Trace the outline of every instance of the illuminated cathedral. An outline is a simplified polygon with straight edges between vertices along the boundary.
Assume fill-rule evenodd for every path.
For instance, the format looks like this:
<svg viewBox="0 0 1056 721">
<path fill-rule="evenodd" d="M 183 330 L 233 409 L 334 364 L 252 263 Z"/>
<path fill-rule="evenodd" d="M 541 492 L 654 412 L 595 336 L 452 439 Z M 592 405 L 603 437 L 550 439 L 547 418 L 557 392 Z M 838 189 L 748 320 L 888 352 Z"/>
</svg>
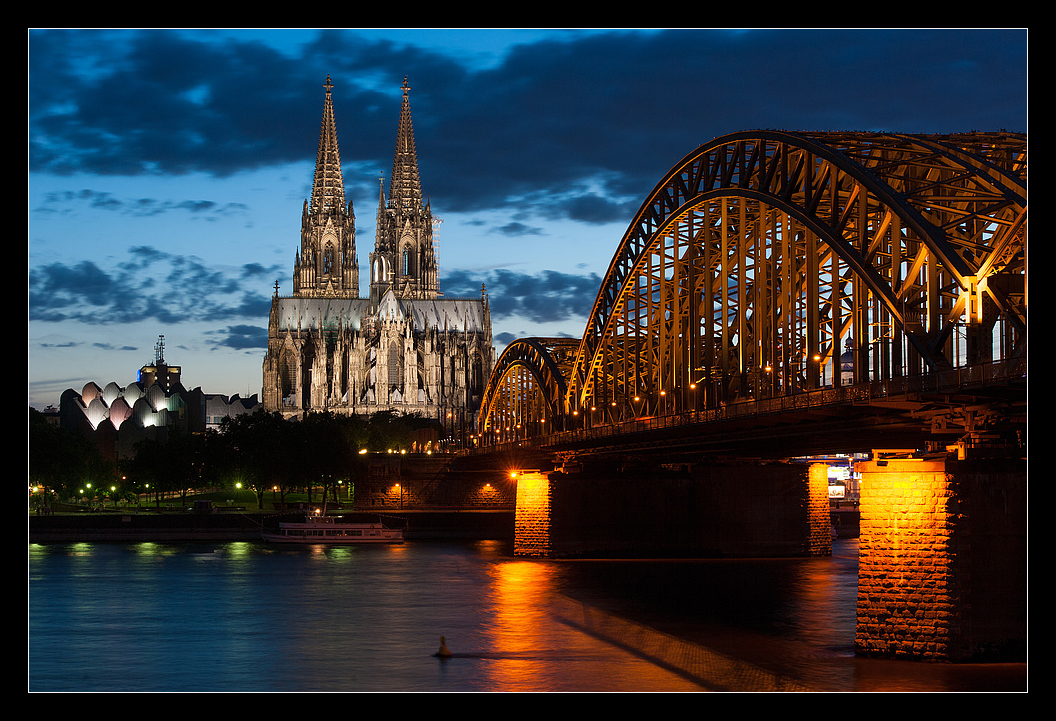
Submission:
<svg viewBox="0 0 1056 721">
<path fill-rule="evenodd" d="M 332 98 L 333 87 L 328 76 L 312 193 L 303 205 L 300 244 L 293 270 L 292 296 L 280 297 L 277 283 L 270 310 L 268 348 L 263 365 L 263 407 L 292 416 L 314 411 L 367 415 L 383 410 L 421 414 L 454 429 L 471 424 L 494 362 L 489 302 L 483 285 L 479 298 L 445 298 L 439 290 L 434 232 L 438 222 L 422 192 L 409 103 L 409 87 L 405 78 L 393 165 L 387 198 L 383 183 L 379 191 L 375 245 L 369 256 L 369 297 L 361 297 L 353 204 L 345 199 Z"/>
</svg>

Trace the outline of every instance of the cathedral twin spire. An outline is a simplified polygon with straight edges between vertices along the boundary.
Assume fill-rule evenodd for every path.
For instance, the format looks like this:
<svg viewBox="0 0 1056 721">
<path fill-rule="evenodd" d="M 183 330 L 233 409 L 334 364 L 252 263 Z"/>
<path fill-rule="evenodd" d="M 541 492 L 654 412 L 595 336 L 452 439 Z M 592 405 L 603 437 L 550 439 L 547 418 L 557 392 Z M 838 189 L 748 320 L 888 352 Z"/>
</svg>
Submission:
<svg viewBox="0 0 1056 721">
<path fill-rule="evenodd" d="M 277 282 L 269 322 L 268 353 L 264 361 L 264 405 L 269 411 L 280 410 L 287 414 L 332 407 L 348 413 L 372 412 L 381 407 L 421 410 L 430 414 L 443 406 L 457 410 L 465 422 L 473 416 L 494 360 L 489 309 L 485 295 L 478 314 L 469 299 L 440 299 L 434 243 L 434 218 L 422 192 L 409 101 L 409 83 L 404 79 L 395 153 L 386 197 L 384 178 L 379 182 L 376 238 L 369 264 L 369 299 L 360 297 L 353 203 L 346 199 L 339 154 L 331 77 L 327 76 L 319 141 L 310 197 L 304 200 L 300 243 L 294 267 L 292 298 L 279 297 Z M 446 343 L 440 335 L 461 325 L 458 338 Z"/>
<path fill-rule="evenodd" d="M 402 88 L 403 95 L 387 205 L 383 190 L 380 194 L 375 252 L 371 254 L 371 297 L 376 301 L 385 290 L 392 288 L 402 297 L 436 297 L 437 289 L 431 213 L 423 201 L 408 94 L 410 87 L 405 77 Z M 346 206 L 332 96 L 333 85 L 328 74 L 324 87 L 326 92 L 311 198 L 305 201 L 301 246 L 294 270 L 294 295 L 328 295 L 359 298 L 359 275 L 356 255 L 354 215 L 351 201 Z"/>
</svg>

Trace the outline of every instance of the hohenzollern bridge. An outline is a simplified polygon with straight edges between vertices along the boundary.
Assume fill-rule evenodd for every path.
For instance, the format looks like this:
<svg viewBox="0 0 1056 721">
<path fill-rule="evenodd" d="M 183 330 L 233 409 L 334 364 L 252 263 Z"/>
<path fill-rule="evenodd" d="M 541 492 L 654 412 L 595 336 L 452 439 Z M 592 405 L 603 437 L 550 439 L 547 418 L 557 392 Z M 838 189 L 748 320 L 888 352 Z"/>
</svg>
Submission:
<svg viewBox="0 0 1056 721">
<path fill-rule="evenodd" d="M 860 488 L 859 572 L 856 647 L 859 653 L 934 659 L 966 659 L 1025 647 L 1027 340 L 1027 136 L 1002 131 L 928 136 L 884 133 L 747 131 L 718 138 L 689 153 L 658 182 L 618 242 L 581 338 L 524 338 L 507 345 L 489 381 L 472 444 L 480 468 L 507 468 L 517 475 L 516 553 L 521 555 L 654 554 L 749 556 L 832 553 L 828 466 L 812 460 L 848 453 Z"/>
</svg>

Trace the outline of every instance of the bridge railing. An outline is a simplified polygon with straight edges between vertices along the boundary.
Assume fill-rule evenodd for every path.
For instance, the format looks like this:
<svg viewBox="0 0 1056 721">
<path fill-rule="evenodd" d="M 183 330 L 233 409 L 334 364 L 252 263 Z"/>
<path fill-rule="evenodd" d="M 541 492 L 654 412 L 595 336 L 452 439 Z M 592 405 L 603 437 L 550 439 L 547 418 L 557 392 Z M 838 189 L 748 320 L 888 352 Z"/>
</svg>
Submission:
<svg viewBox="0 0 1056 721">
<path fill-rule="evenodd" d="M 528 437 L 485 446 L 475 450 L 485 452 L 521 447 L 542 447 L 579 443 L 586 441 L 602 442 L 607 438 L 746 417 L 785 413 L 790 411 L 845 404 L 862 404 L 870 401 L 934 393 L 945 393 L 1004 384 L 1027 378 L 1027 359 L 1016 358 L 967 366 L 919 376 L 905 377 L 854 385 L 827 387 L 786 395 L 739 401 L 713 409 L 697 410 L 605 423 L 533 437 Z"/>
</svg>

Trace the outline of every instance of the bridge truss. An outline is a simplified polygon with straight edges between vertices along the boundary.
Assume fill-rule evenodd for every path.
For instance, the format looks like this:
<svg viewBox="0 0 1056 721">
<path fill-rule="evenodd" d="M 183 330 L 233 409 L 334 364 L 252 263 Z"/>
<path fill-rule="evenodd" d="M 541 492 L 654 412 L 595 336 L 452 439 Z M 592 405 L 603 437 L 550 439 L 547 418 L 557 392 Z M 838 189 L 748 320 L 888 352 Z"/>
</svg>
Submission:
<svg viewBox="0 0 1056 721">
<path fill-rule="evenodd" d="M 741 401 L 792 395 L 817 389 L 919 376 L 1026 355 L 1026 137 L 1006 132 L 934 136 L 863 133 L 801 133 L 754 130 L 718 138 L 688 155 L 653 189 L 619 243 L 580 340 L 526 339 L 510 345 L 497 364 L 485 395 L 478 428 L 483 433 L 524 437 L 571 427 L 716 408 Z"/>
<path fill-rule="evenodd" d="M 497 364 L 502 370 L 493 372 L 486 389 L 478 431 L 490 442 L 501 442 L 564 430 L 565 402 L 568 390 L 567 385 L 580 341 L 568 338 L 522 338 L 514 341 L 507 346 Z"/>
</svg>

